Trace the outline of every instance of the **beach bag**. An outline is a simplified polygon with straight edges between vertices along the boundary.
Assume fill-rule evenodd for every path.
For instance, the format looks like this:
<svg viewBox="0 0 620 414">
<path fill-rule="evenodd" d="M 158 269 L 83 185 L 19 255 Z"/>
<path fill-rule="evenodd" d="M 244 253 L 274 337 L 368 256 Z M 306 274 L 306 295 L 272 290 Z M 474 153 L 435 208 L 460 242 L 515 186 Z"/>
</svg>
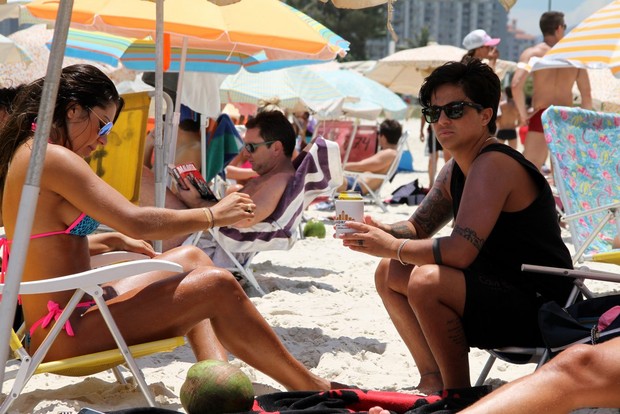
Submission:
<svg viewBox="0 0 620 414">
<path fill-rule="evenodd" d="M 544 342 L 553 354 L 576 344 L 594 344 L 606 341 L 620 335 L 620 295 L 610 295 L 581 301 L 564 309 L 555 302 L 547 302 L 539 309 L 539 325 Z"/>
<path fill-rule="evenodd" d="M 415 179 L 414 181 L 399 187 L 392 193 L 391 198 L 389 202 L 391 204 L 403 204 L 405 203 L 411 206 L 420 204 L 426 195 L 428 193 L 429 189 L 419 185 L 418 179 Z"/>
</svg>

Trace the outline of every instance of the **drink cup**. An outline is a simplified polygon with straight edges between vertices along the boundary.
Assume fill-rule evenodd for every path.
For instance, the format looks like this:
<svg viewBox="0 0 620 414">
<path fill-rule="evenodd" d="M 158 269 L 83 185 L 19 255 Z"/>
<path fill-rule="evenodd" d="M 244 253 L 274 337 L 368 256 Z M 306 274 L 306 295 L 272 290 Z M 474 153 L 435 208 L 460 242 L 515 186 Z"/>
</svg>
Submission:
<svg viewBox="0 0 620 414">
<path fill-rule="evenodd" d="M 334 200 L 336 213 L 334 228 L 336 236 L 346 233 L 353 233 L 357 231 L 346 226 L 345 221 L 352 221 L 363 222 L 364 206 L 364 202 L 362 196 L 357 192 L 343 192 Z"/>
</svg>

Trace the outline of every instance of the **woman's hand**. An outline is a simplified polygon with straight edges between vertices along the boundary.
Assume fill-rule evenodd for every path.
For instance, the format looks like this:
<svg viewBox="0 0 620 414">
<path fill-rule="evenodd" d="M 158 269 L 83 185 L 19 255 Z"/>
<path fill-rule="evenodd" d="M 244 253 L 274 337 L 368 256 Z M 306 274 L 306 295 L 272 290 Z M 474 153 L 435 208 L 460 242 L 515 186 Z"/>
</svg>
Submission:
<svg viewBox="0 0 620 414">
<path fill-rule="evenodd" d="M 120 243 L 117 245 L 115 250 L 120 251 L 125 251 L 143 254 L 151 258 L 157 255 L 157 254 L 150 243 L 144 240 L 140 240 L 134 239 L 128 236 L 121 234 Z"/>
<path fill-rule="evenodd" d="M 146 241 L 134 239 L 128 236 L 118 232 L 110 232 L 108 233 L 97 233 L 88 236 L 89 246 L 89 251 L 91 256 L 113 251 L 125 251 L 143 254 L 150 257 L 154 257 L 156 254 L 151 244 Z"/>
<path fill-rule="evenodd" d="M 232 225 L 244 219 L 250 219 L 254 218 L 256 207 L 250 196 L 244 193 L 234 192 L 221 199 L 218 203 L 211 207 L 214 219 L 214 226 L 220 227 Z"/>
<path fill-rule="evenodd" d="M 371 224 L 366 224 L 352 221 L 346 223 L 350 228 L 357 231 L 354 233 L 346 233 L 340 236 L 343 240 L 343 245 L 350 248 L 352 250 L 365 253 L 379 257 L 391 258 L 395 257 L 395 253 L 398 246 L 398 239 L 374 225 L 376 224 L 370 217 L 366 217 L 365 221 Z"/>
</svg>

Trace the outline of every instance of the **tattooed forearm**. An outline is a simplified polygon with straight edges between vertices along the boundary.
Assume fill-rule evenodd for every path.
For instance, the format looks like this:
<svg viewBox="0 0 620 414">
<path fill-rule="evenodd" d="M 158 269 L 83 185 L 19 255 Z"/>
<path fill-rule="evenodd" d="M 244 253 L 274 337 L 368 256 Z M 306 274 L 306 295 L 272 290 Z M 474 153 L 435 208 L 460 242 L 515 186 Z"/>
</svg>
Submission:
<svg viewBox="0 0 620 414">
<path fill-rule="evenodd" d="M 461 236 L 471 243 L 476 249 L 480 251 L 485 241 L 483 238 L 478 237 L 476 233 L 473 229 L 469 228 L 465 228 L 455 225 L 454 230 L 453 228 L 453 233 L 457 234 Z"/>
<path fill-rule="evenodd" d="M 412 230 L 409 226 L 407 222 L 399 222 L 391 225 L 390 230 L 391 235 L 397 238 L 406 239 L 410 239 L 417 238 Z"/>
<path fill-rule="evenodd" d="M 416 211 L 414 215 L 414 220 L 427 237 L 429 237 L 433 234 L 452 218 L 451 201 L 447 199 L 439 188 L 433 187 Z"/>
</svg>

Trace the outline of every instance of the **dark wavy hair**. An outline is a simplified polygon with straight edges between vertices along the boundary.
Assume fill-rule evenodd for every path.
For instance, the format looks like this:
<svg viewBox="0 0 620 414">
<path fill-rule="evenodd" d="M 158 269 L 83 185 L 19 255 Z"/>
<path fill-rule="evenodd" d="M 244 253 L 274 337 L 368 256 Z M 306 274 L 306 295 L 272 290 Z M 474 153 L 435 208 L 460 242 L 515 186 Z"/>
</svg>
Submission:
<svg viewBox="0 0 620 414">
<path fill-rule="evenodd" d="M 295 146 L 296 135 L 292 125 L 284 114 L 278 110 L 265 110 L 257 113 L 255 117 L 247 121 L 246 126 L 247 129 L 258 128 L 260 132 L 260 136 L 266 141 L 280 141 L 283 145 L 285 156 L 292 157 Z"/>
<path fill-rule="evenodd" d="M 112 81 L 99 69 L 91 65 L 81 64 L 66 67 L 62 69 L 56 101 L 53 113 L 52 128 L 49 141 L 71 149 L 71 145 L 68 135 L 66 120 L 67 111 L 73 106 L 77 104 L 85 108 L 104 107 L 114 103 L 117 109 L 114 119 L 115 121 L 123 107 L 124 103 Z M 13 112 L 0 131 L 0 188 L 3 192 L 9 164 L 13 157 L 16 150 L 34 134 L 32 127 L 37 120 L 44 81 L 43 77 L 31 83 L 23 86 L 17 95 L 13 103 Z"/>
<path fill-rule="evenodd" d="M 492 135 L 496 130 L 496 121 L 497 113 L 501 92 L 501 84 L 499 79 L 491 67 L 477 59 L 473 59 L 464 63 L 460 62 L 449 62 L 434 70 L 425 80 L 420 90 L 419 97 L 420 104 L 424 107 L 431 107 L 431 98 L 436 90 L 442 85 L 449 84 L 462 88 L 466 96 L 474 102 L 481 105 L 485 108 L 492 108 L 493 114 L 487 126 L 488 130 Z"/>
</svg>

